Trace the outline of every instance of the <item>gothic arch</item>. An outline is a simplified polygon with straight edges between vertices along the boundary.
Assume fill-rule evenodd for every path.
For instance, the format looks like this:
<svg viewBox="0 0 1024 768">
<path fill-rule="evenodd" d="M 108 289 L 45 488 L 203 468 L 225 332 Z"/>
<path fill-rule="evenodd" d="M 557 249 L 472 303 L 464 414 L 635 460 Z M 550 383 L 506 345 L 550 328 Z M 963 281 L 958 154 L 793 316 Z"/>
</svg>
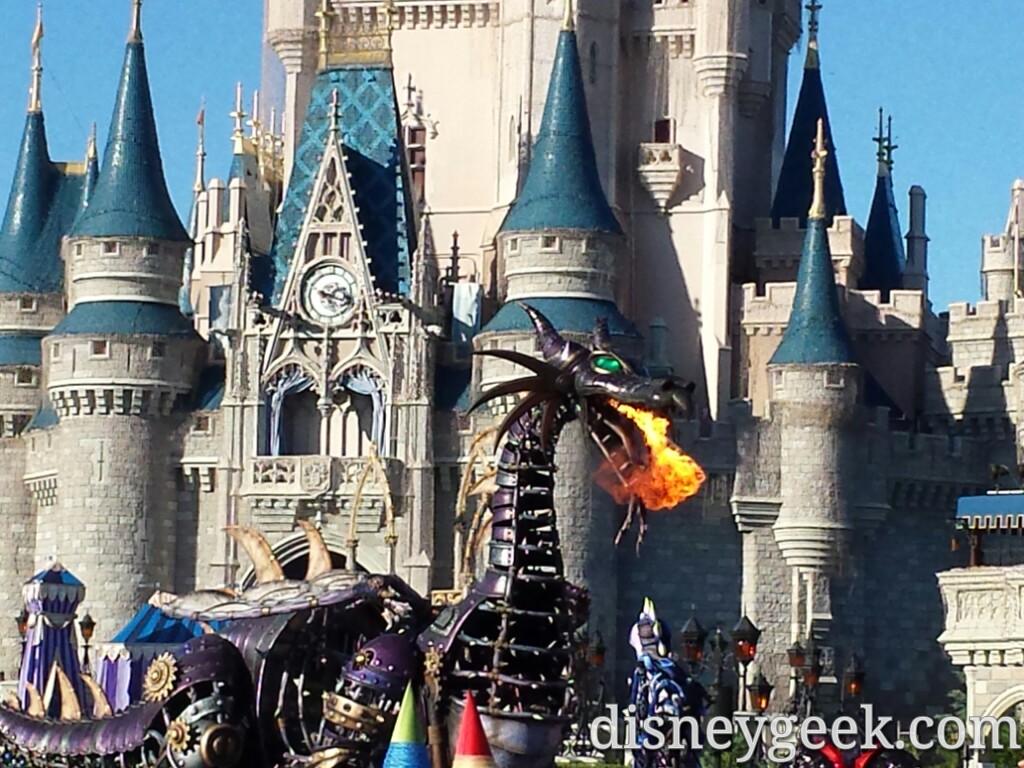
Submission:
<svg viewBox="0 0 1024 768">
<path fill-rule="evenodd" d="M 1024 681 L 1012 685 L 994 698 L 980 715 L 983 717 L 1000 717 L 1016 705 L 1024 703 Z"/>
<path fill-rule="evenodd" d="M 297 369 L 313 380 L 315 389 L 319 392 L 322 374 L 311 366 L 309 360 L 295 355 L 289 355 L 276 361 L 262 376 L 261 387 L 264 391 L 284 372 L 291 368 Z"/>
</svg>

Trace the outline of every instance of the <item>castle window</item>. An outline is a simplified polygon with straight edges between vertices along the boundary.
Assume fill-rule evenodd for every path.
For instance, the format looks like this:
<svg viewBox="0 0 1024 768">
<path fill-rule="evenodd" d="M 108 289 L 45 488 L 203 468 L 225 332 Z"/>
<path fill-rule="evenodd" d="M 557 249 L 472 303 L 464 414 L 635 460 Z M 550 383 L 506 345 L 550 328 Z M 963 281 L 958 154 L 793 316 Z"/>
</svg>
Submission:
<svg viewBox="0 0 1024 768">
<path fill-rule="evenodd" d="M 60 360 L 60 345 L 57 343 L 53 343 L 51 347 L 51 360 Z"/>
<path fill-rule="evenodd" d="M 660 143 L 667 144 L 674 143 L 674 122 L 672 118 L 665 117 L 655 120 L 653 128 L 654 137 L 653 139 L 654 143 Z"/>
<path fill-rule="evenodd" d="M 842 388 L 845 383 L 845 378 L 842 370 L 835 369 L 826 369 L 824 373 L 824 386 L 831 389 Z"/>
<path fill-rule="evenodd" d="M 785 383 L 784 376 L 784 371 L 780 370 L 774 370 L 772 373 L 772 388 L 777 391 L 782 389 Z"/>
<path fill-rule="evenodd" d="M 13 429 L 13 433 L 16 435 L 20 434 L 28 425 L 31 419 L 31 415 L 21 414 L 15 414 L 12 419 Z"/>
<path fill-rule="evenodd" d="M 36 298 L 29 296 L 22 296 L 19 300 L 19 311 L 29 313 L 36 311 L 38 307 Z"/>
<path fill-rule="evenodd" d="M 519 238 L 510 238 L 508 242 L 508 253 L 518 253 L 520 248 Z"/>
<path fill-rule="evenodd" d="M 559 251 L 559 240 L 556 236 L 546 235 L 542 235 L 540 242 L 540 247 L 542 251 Z"/>
<path fill-rule="evenodd" d="M 151 349 L 151 359 L 160 359 L 165 357 L 166 351 L 166 346 L 164 342 L 153 342 Z"/>
<path fill-rule="evenodd" d="M 153 242 L 148 242 L 144 247 L 144 255 L 150 257 L 154 256 L 158 256 L 160 252 L 160 247 L 159 243 Z"/>
<path fill-rule="evenodd" d="M 409 126 L 406 133 L 406 148 L 413 188 L 417 201 L 423 201 L 425 194 L 426 139 L 427 137 L 426 128 L 421 126 Z"/>
<path fill-rule="evenodd" d="M 589 61 L 588 65 L 589 71 L 589 83 L 592 85 L 596 83 L 597 77 L 597 47 L 596 42 L 592 42 L 589 49 Z"/>
<path fill-rule="evenodd" d="M 34 369 L 26 367 L 17 368 L 15 382 L 16 386 L 23 387 L 34 387 L 38 385 L 38 380 L 37 373 Z"/>
<path fill-rule="evenodd" d="M 107 241 L 103 243 L 103 255 L 115 255 L 119 253 L 119 243 L 114 241 Z"/>
<path fill-rule="evenodd" d="M 84 245 L 81 243 L 76 243 L 74 247 L 74 255 L 77 257 L 81 257 L 84 253 Z"/>
<path fill-rule="evenodd" d="M 90 342 L 90 356 L 94 358 L 105 358 L 109 357 L 109 348 L 107 340 L 94 340 Z"/>
<path fill-rule="evenodd" d="M 197 433 L 209 433 L 211 430 L 211 421 L 209 416 L 205 415 L 197 415 L 193 431 Z"/>
</svg>

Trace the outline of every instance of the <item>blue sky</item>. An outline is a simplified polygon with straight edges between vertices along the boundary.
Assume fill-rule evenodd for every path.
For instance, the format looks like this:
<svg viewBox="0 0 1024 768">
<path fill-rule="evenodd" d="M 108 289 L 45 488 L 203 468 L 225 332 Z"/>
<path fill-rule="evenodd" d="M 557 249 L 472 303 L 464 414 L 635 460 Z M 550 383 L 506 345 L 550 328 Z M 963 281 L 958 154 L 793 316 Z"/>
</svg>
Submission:
<svg viewBox="0 0 1024 768">
<path fill-rule="evenodd" d="M 978 300 L 981 237 L 1004 226 L 1013 179 L 1024 174 L 1024 94 L 1017 83 L 1019 30 L 1024 29 L 1024 4 L 998 0 L 966 6 L 949 0 L 824 0 L 821 23 L 822 68 L 848 208 L 864 226 L 876 175 L 874 135 L 880 105 L 893 115 L 896 150 L 894 175 L 902 224 L 906 230 L 907 189 L 917 183 L 927 189 L 932 301 L 939 311 L 951 301 Z M 148 0 L 143 10 L 148 62 L 170 191 L 180 211 L 187 211 L 192 179 L 196 115 L 202 98 L 206 98 L 208 172 L 222 177 L 229 166 L 229 139 L 235 82 L 242 79 L 248 97 L 258 84 L 263 56 L 260 0 Z M 53 157 L 64 160 L 82 157 L 90 124 L 98 122 L 101 150 L 109 120 L 129 19 L 129 0 L 90 0 L 87 11 L 82 3 L 50 3 L 45 12 L 43 99 Z M 5 202 L 24 117 L 30 63 L 28 49 L 35 14 L 33 0 L 6 0 L 0 44 L 0 206 Z M 803 40 L 792 53 L 790 100 L 796 98 L 803 58 Z"/>
</svg>

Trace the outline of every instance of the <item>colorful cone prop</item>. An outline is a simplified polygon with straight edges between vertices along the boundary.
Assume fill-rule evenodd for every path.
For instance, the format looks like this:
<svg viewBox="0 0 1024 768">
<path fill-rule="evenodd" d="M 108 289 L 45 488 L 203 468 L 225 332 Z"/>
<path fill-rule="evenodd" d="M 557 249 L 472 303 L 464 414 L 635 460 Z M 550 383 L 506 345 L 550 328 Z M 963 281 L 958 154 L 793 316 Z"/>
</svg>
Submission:
<svg viewBox="0 0 1024 768">
<path fill-rule="evenodd" d="M 383 768 L 432 768 L 424 736 L 411 683 L 408 683 L 392 734 L 390 745 L 383 761 Z"/>
<path fill-rule="evenodd" d="M 452 768 L 497 768 L 474 700 L 471 694 L 467 692 L 466 701 L 461 721 Z"/>
</svg>

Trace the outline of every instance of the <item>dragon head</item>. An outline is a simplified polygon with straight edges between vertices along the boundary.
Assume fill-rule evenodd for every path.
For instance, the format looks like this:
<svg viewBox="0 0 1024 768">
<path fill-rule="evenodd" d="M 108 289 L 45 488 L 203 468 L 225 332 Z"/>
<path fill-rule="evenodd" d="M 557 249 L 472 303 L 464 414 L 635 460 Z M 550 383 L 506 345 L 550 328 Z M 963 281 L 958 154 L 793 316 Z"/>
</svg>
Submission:
<svg viewBox="0 0 1024 768">
<path fill-rule="evenodd" d="M 639 372 L 613 351 L 606 321 L 599 319 L 587 345 L 563 338 L 546 317 L 531 306 L 520 303 L 535 329 L 542 360 L 511 350 L 486 350 L 476 353 L 514 362 L 533 374 L 495 385 L 480 396 L 470 411 L 497 398 L 518 394 L 524 395 L 499 426 L 497 438 L 499 442 L 518 419 L 531 412 L 540 412 L 540 435 L 544 449 L 551 450 L 554 429 L 560 414 L 565 418 L 578 417 L 606 460 L 596 479 L 620 503 L 628 505 L 629 512 L 623 531 L 637 513 L 641 518 L 641 537 L 645 526 L 643 514 L 646 509 L 671 508 L 696 493 L 705 477 L 699 466 L 676 448 L 667 435 L 672 420 L 692 418 L 694 384 L 674 376 L 650 377 Z"/>
</svg>

